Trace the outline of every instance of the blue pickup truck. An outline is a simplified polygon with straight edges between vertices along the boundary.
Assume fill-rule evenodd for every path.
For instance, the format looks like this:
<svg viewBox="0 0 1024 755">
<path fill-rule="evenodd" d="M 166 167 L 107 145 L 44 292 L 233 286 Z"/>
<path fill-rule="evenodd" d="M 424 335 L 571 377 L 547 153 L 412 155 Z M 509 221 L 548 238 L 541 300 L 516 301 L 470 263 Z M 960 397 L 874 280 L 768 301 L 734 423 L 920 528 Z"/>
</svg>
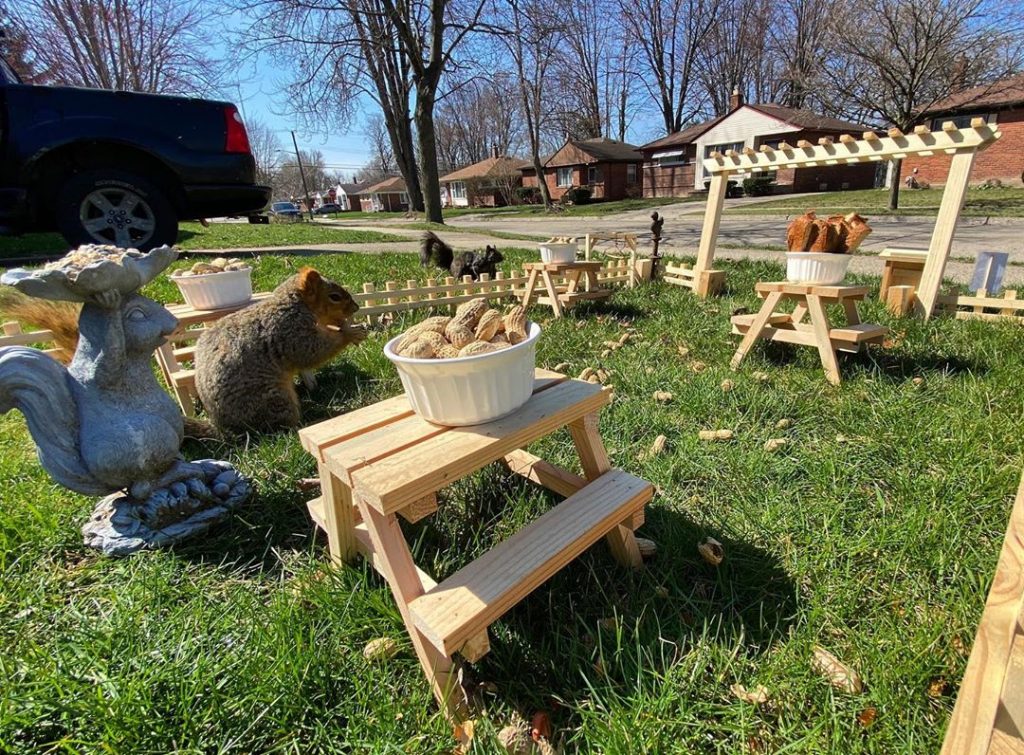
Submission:
<svg viewBox="0 0 1024 755">
<path fill-rule="evenodd" d="M 245 127 L 236 107 L 230 103 L 180 97 L 77 88 L 28 85 L 0 58 L 0 234 L 58 230 L 73 247 L 83 243 L 101 243 L 146 250 L 176 240 L 179 221 L 228 215 L 249 215 L 264 209 L 270 197 L 270 188 L 255 185 L 255 165 Z"/>
</svg>

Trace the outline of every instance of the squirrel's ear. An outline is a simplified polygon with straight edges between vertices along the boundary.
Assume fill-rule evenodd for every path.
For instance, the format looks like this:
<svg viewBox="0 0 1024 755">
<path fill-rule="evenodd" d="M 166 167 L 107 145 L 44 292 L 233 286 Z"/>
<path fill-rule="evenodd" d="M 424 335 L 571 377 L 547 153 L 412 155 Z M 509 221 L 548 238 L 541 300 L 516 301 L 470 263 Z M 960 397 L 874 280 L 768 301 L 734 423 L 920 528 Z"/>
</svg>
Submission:
<svg viewBox="0 0 1024 755">
<path fill-rule="evenodd" d="M 299 270 L 298 277 L 298 287 L 304 292 L 312 292 L 316 290 L 322 282 L 322 278 L 318 271 L 311 267 L 304 267 Z"/>
</svg>

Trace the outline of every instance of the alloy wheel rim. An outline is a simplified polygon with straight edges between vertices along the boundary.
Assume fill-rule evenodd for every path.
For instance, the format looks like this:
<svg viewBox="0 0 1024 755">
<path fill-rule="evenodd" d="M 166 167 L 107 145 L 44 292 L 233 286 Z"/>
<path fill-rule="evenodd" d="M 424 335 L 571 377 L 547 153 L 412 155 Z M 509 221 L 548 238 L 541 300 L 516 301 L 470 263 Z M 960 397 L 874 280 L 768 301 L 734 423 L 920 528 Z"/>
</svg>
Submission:
<svg viewBox="0 0 1024 755">
<path fill-rule="evenodd" d="M 83 200 L 80 207 L 80 221 L 87 234 L 96 242 L 126 248 L 137 248 L 149 242 L 155 233 L 156 222 L 153 210 L 143 197 L 131 190 L 118 187 L 104 187 L 90 192 Z"/>
</svg>

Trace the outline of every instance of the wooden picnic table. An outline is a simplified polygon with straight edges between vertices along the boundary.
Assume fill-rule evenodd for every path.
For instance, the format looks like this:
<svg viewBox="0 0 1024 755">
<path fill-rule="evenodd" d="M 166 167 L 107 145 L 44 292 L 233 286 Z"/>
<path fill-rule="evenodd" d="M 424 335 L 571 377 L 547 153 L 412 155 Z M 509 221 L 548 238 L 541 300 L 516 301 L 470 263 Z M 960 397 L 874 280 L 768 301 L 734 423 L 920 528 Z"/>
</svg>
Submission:
<svg viewBox="0 0 1024 755">
<path fill-rule="evenodd" d="M 734 333 L 744 335 L 731 361 L 731 367 L 735 370 L 758 339 L 813 346 L 818 349 L 827 380 L 835 386 L 841 383 L 836 351 L 858 353 L 866 343 L 880 343 L 888 331 L 884 326 L 861 322 L 856 303 L 864 299 L 869 290 L 867 286 L 815 285 L 785 282 L 761 282 L 756 284 L 755 291 L 765 301 L 758 313 L 734 315 L 731 319 Z M 829 322 L 825 306 L 834 304 L 842 306 L 847 322 L 843 327 L 833 327 Z M 776 312 L 776 307 L 786 299 L 796 303 L 792 313 Z M 803 321 L 809 315 L 809 322 Z"/>
<path fill-rule="evenodd" d="M 444 427 L 427 422 L 413 413 L 404 394 L 300 430 L 300 441 L 318 462 L 322 495 L 307 505 L 316 524 L 327 532 L 332 561 L 341 564 L 361 552 L 387 580 L 428 681 L 447 716 L 456 723 L 466 716 L 461 695 L 455 690 L 454 653 L 474 662 L 489 651 L 488 627 L 597 540 L 604 538 L 618 562 L 636 568 L 642 564 L 633 530 L 642 524 L 644 506 L 654 495 L 650 483 L 612 467 L 598 431 L 598 414 L 610 399 L 603 387 L 537 369 L 533 397 L 514 414 L 486 424 L 467 427 Z M 566 499 L 473 562 L 438 583 L 415 564 L 397 517 L 414 522 L 436 511 L 438 491 L 495 461 Z M 564 427 L 568 427 L 582 464 L 583 476 L 555 466 L 521 449 Z"/>
<path fill-rule="evenodd" d="M 597 275 L 604 263 L 599 261 L 552 262 L 537 262 L 524 264 L 524 270 L 528 271 L 528 278 L 525 289 L 515 292 L 522 297 L 522 305 L 527 308 L 532 301 L 539 278 L 543 285 L 547 295 L 538 295 L 537 303 L 550 305 L 556 318 L 561 317 L 564 309 L 581 300 L 592 299 L 605 299 L 612 295 L 612 289 L 600 287 Z M 557 285 L 553 277 L 565 278 L 565 284 Z M 580 289 L 581 279 L 585 288 Z"/>
</svg>

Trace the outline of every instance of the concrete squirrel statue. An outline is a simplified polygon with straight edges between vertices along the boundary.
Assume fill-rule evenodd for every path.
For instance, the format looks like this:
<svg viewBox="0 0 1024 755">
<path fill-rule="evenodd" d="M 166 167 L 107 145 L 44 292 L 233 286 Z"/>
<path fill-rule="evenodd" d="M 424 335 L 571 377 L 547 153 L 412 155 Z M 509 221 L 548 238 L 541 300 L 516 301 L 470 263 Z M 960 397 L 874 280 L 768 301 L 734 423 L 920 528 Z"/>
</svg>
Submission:
<svg viewBox="0 0 1024 755">
<path fill-rule="evenodd" d="M 481 275 L 488 274 L 493 279 L 497 271 L 497 265 L 505 259 L 493 245 L 488 245 L 484 251 L 463 252 L 456 256 L 453 249 L 432 232 L 426 231 L 421 238 L 420 259 L 422 266 L 427 267 L 432 263 L 441 269 L 449 271 L 452 276 L 459 280 L 465 275 L 470 275 L 473 280 L 479 280 Z"/>
<path fill-rule="evenodd" d="M 321 367 L 350 344 L 359 343 L 367 337 L 365 329 L 350 322 L 359 307 L 342 285 L 323 277 L 316 269 L 305 267 L 278 286 L 268 298 L 214 322 L 196 342 L 195 360 L 197 392 L 209 418 L 219 430 L 233 432 L 249 430 L 266 431 L 298 427 L 301 421 L 300 406 L 294 383 L 297 372 Z"/>
</svg>

